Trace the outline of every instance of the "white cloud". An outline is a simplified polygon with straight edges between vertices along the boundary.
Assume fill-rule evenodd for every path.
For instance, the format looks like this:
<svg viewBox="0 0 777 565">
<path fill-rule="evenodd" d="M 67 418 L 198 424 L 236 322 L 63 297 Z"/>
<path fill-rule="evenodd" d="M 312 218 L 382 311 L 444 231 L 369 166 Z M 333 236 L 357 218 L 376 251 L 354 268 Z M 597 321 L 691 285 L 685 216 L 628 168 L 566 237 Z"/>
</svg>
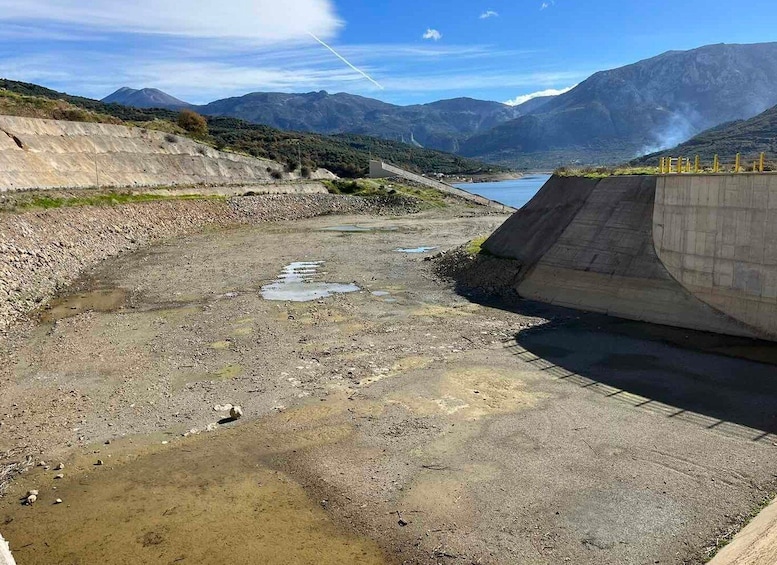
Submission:
<svg viewBox="0 0 777 565">
<path fill-rule="evenodd" d="M 226 2 L 213 2 L 209 0 L 135 0 L 123 3 L 108 0 L 0 0 L 0 20 L 24 22 L 29 21 L 74 24 L 91 28 L 115 31 L 209 38 L 231 38 L 263 43 L 308 39 L 308 32 L 323 37 L 331 37 L 342 25 L 336 14 L 331 0 L 233 0 Z"/>
<path fill-rule="evenodd" d="M 504 103 L 511 106 L 517 106 L 535 98 L 549 96 L 557 96 L 568 92 L 578 85 L 574 85 L 569 87 L 561 89 L 547 89 L 523 95 L 520 95 L 513 99 L 505 101 Z"/>
<path fill-rule="evenodd" d="M 429 40 L 438 41 L 442 38 L 442 34 L 437 30 L 432 28 L 428 28 L 426 32 L 422 35 L 423 39 Z"/>
<path fill-rule="evenodd" d="M 493 17 L 498 17 L 499 15 L 496 11 L 490 10 L 488 10 L 484 12 L 478 17 L 481 19 L 487 19 Z"/>
<path fill-rule="evenodd" d="M 550 7 L 555 5 L 555 0 L 548 0 L 541 3 L 540 10 L 544 10 Z"/>
</svg>

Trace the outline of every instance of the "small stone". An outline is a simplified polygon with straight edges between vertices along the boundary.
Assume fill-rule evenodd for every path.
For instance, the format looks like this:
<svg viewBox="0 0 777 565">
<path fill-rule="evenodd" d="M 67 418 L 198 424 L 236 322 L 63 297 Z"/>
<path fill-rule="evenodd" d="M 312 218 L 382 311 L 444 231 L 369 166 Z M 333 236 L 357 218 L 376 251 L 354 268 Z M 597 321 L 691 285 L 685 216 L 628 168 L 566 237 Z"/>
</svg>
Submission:
<svg viewBox="0 0 777 565">
<path fill-rule="evenodd" d="M 55 479 L 62 479 L 64 478 L 64 474 L 61 473 L 54 476 Z"/>
<path fill-rule="evenodd" d="M 105 445 L 109 445 L 111 444 L 111 440 L 109 439 L 110 440 L 106 440 L 104 443 Z"/>
<path fill-rule="evenodd" d="M 25 500 L 25 505 L 30 505 L 34 504 L 37 500 L 37 495 L 32 494 L 28 496 L 27 496 Z"/>
<path fill-rule="evenodd" d="M 64 469 L 64 465 L 63 463 L 59 463 L 55 468 L 55 470 L 62 470 Z"/>
<path fill-rule="evenodd" d="M 38 490 L 29 490 L 27 494 L 27 497 L 32 496 L 36 496 L 40 493 L 39 492 Z"/>
<path fill-rule="evenodd" d="M 58 498 L 57 498 L 54 503 L 55 504 L 61 504 L 63 503 L 62 499 Z"/>
<path fill-rule="evenodd" d="M 99 459 L 98 459 L 94 465 L 101 466 L 104 464 L 103 460 Z"/>
<path fill-rule="evenodd" d="M 235 419 L 235 420 L 241 418 L 243 415 L 243 411 L 241 407 L 239 406 L 233 406 L 230 410 L 229 415 L 230 413 L 230 418 Z"/>
<path fill-rule="evenodd" d="M 47 465 L 45 461 L 39 461 L 38 466 L 45 467 Z"/>
</svg>

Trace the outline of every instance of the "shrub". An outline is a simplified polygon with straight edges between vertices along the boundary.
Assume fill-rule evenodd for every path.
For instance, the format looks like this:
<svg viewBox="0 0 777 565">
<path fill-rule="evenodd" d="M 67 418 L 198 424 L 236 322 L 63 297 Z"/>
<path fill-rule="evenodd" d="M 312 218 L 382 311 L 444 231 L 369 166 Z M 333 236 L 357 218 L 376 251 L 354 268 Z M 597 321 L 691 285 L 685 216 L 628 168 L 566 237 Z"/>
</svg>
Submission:
<svg viewBox="0 0 777 565">
<path fill-rule="evenodd" d="M 175 143 L 179 140 L 178 139 L 175 135 L 169 133 L 165 135 L 165 140 L 169 143 Z"/>
<path fill-rule="evenodd" d="M 303 166 L 301 169 L 301 176 L 305 178 L 310 178 L 311 174 L 311 168 L 307 166 Z"/>
<path fill-rule="evenodd" d="M 274 179 L 278 180 L 282 179 L 282 175 L 283 176 L 281 172 L 276 170 L 273 170 L 271 174 L 271 177 Z"/>
<path fill-rule="evenodd" d="M 178 125 L 190 133 L 197 137 L 204 137 L 208 135 L 208 127 L 206 119 L 199 114 L 191 110 L 186 109 L 181 111 L 178 117 Z"/>
</svg>

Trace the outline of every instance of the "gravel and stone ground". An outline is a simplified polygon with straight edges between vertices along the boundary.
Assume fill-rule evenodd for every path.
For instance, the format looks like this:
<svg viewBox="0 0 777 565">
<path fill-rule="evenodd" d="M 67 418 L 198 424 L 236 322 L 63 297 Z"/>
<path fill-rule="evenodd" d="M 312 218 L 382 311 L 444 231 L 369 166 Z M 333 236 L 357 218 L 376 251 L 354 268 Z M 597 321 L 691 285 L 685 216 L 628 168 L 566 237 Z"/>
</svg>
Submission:
<svg viewBox="0 0 777 565">
<path fill-rule="evenodd" d="M 127 563 L 125 552 L 148 563 L 249 563 L 260 554 L 266 563 L 474 563 L 587 564 L 698 563 L 772 493 L 777 462 L 777 374 L 771 365 L 698 351 L 689 332 L 686 347 L 661 339 L 661 329 L 518 301 L 510 305 L 468 300 L 435 274 L 433 262 L 395 249 L 428 246 L 449 250 L 497 227 L 505 217 L 446 207 L 410 216 L 338 216 L 275 222 L 190 235 L 106 261 L 85 273 L 71 292 L 40 312 L 37 322 L 19 325 L 0 351 L 0 448 L 11 461 L 29 454 L 48 463 L 21 475 L 0 503 L 0 525 L 20 563 L 75 562 Z M 276 280 L 286 265 L 319 261 L 320 281 L 357 284 L 362 290 L 306 302 L 276 302 L 262 299 L 261 287 Z M 239 404 L 247 416 L 231 423 L 221 407 Z M 17 502 L 30 489 L 41 490 L 38 503 L 26 507 Z M 352 232 L 351 224 L 375 229 Z M 52 466 L 64 460 L 64 473 Z"/>
</svg>

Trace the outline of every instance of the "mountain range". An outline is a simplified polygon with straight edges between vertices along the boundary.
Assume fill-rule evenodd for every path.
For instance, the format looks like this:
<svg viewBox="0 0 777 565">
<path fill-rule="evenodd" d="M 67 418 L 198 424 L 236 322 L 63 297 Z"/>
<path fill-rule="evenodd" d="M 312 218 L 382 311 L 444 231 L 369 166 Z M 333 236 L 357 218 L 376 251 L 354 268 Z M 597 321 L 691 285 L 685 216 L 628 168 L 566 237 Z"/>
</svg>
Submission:
<svg viewBox="0 0 777 565">
<path fill-rule="evenodd" d="M 205 115 L 233 117 L 286 130 L 305 131 L 326 134 L 352 133 L 400 141 L 421 147 L 456 152 L 461 142 L 476 133 L 487 131 L 496 126 L 521 115 L 520 107 L 495 102 L 463 98 L 444 100 L 422 105 L 400 106 L 361 96 L 344 93 L 331 94 L 326 91 L 303 93 L 256 92 L 242 96 L 218 100 L 202 106 L 189 105 L 156 89 L 147 88 L 140 90 L 123 87 L 101 101 L 108 103 L 117 103 L 140 108 L 156 107 L 170 109 L 190 107 Z"/>
<path fill-rule="evenodd" d="M 711 45 L 689 51 L 673 51 L 621 68 L 597 73 L 568 92 L 554 98 L 534 112 L 498 126 L 492 130 L 472 137 L 460 149 L 460 154 L 482 158 L 494 162 L 514 162 L 531 158 L 549 165 L 565 164 L 571 160 L 618 162 L 677 144 L 706 129 L 724 122 L 752 117 L 777 103 L 777 43 L 746 45 Z"/>
<path fill-rule="evenodd" d="M 122 87 L 101 101 L 107 104 L 114 103 L 137 108 L 159 108 L 175 110 L 193 106 L 172 96 L 158 89 L 152 88 L 134 89 L 127 87 Z"/>
<path fill-rule="evenodd" d="M 404 107 L 365 97 L 342 93 L 315 92 L 296 94 L 258 92 L 191 107 L 203 114 L 238 118 L 283 129 L 330 134 L 345 133 L 362 134 L 455 153 L 506 165 L 533 168 L 571 164 L 603 164 L 621 162 L 677 144 L 719 123 L 750 118 L 777 104 L 777 42 L 745 45 L 711 45 L 687 51 L 673 51 L 626 66 L 597 73 L 562 95 L 531 100 L 517 107 L 494 102 L 460 98 Z M 103 100 L 140 107 L 159 106 L 178 110 L 186 103 L 153 89 L 133 90 L 124 88 Z"/>
<path fill-rule="evenodd" d="M 302 165 L 311 170 L 323 167 L 342 177 L 360 177 L 367 174 L 370 158 L 382 159 L 415 172 L 431 172 L 467 176 L 507 172 L 504 168 L 436 150 L 409 147 L 401 142 L 353 134 L 329 135 L 286 131 L 229 117 L 209 116 L 207 120 L 209 133 L 204 140 L 216 147 L 274 160 L 293 168 L 299 165 L 298 158 L 302 157 Z M 166 132 L 174 138 L 178 135 L 189 135 L 177 123 L 179 111 L 157 108 L 137 108 L 116 103 L 108 103 L 56 91 L 34 84 L 0 78 L 0 114 L 30 117 L 116 124 L 123 124 Z"/>
</svg>

